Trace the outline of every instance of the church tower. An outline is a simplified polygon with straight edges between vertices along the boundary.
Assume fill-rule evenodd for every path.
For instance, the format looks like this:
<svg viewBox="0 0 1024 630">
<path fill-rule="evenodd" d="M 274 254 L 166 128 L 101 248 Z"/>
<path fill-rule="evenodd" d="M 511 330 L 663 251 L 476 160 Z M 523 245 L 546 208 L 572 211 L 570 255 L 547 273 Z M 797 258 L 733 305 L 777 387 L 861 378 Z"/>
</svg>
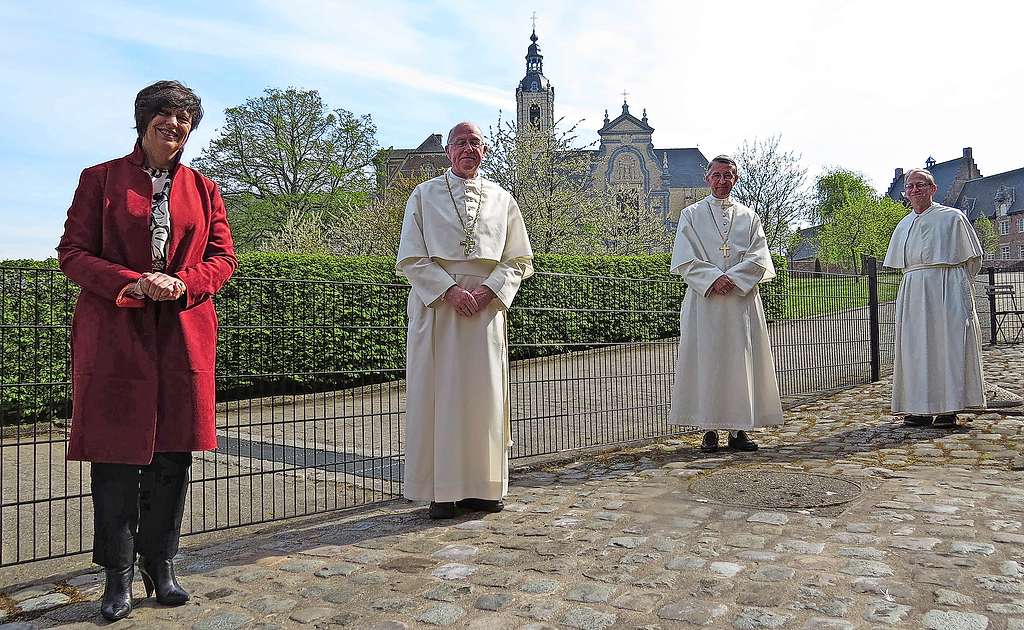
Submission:
<svg viewBox="0 0 1024 630">
<path fill-rule="evenodd" d="M 538 38 L 534 29 L 530 37 L 532 43 L 528 48 L 526 59 L 526 73 L 516 89 L 517 117 L 517 124 L 521 134 L 530 128 L 544 130 L 550 129 L 553 125 L 554 88 L 543 74 L 543 57 L 537 44 Z"/>
</svg>

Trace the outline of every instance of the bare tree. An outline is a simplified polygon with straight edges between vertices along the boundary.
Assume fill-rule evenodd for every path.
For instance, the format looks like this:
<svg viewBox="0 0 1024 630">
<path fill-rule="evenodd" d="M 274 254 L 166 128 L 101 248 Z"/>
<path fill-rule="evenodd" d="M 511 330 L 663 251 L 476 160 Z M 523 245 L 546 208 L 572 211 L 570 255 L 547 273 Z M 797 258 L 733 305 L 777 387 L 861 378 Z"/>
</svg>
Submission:
<svg viewBox="0 0 1024 630">
<path fill-rule="evenodd" d="M 420 183 L 434 175 L 425 171 L 411 176 L 398 174 L 388 182 L 384 182 L 375 194 L 365 202 L 348 204 L 341 212 L 336 223 L 338 228 L 333 232 L 331 249 L 335 253 L 345 255 L 397 255 L 406 204 L 414 188 Z"/>
<path fill-rule="evenodd" d="M 605 251 L 605 238 L 608 234 L 609 212 L 614 207 L 613 198 L 606 190 L 592 186 L 591 172 L 592 154 L 588 147 L 577 145 L 576 124 L 563 131 L 557 131 L 558 122 L 551 130 L 528 129 L 520 131 L 513 122 L 503 122 L 500 113 L 497 124 L 488 130 L 489 154 L 482 166 L 483 175 L 510 191 L 521 208 L 534 250 L 539 253 L 583 254 Z"/>
<path fill-rule="evenodd" d="M 780 148 L 780 136 L 772 136 L 765 140 L 744 141 L 736 153 L 736 158 L 740 173 L 740 179 L 733 192 L 739 202 L 752 208 L 759 216 L 765 231 L 768 245 L 772 251 L 781 252 L 788 240 L 794 222 L 808 213 L 812 206 L 812 198 L 807 179 L 807 169 L 801 165 L 801 155 Z"/>
</svg>

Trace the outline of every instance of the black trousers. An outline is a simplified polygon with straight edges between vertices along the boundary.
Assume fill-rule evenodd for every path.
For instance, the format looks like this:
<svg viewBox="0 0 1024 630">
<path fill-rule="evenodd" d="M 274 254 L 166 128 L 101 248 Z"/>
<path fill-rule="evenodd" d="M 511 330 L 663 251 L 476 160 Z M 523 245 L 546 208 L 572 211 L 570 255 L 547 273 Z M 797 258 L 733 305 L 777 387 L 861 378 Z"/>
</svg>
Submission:
<svg viewBox="0 0 1024 630">
<path fill-rule="evenodd" d="M 143 466 L 125 464 L 93 463 L 91 467 L 91 489 L 94 507 L 94 541 L 93 562 L 108 568 L 124 568 L 134 563 L 136 554 L 155 560 L 171 559 L 177 552 L 184 504 L 192 458 L 191 452 L 179 453 L 155 453 L 151 463 Z"/>
</svg>

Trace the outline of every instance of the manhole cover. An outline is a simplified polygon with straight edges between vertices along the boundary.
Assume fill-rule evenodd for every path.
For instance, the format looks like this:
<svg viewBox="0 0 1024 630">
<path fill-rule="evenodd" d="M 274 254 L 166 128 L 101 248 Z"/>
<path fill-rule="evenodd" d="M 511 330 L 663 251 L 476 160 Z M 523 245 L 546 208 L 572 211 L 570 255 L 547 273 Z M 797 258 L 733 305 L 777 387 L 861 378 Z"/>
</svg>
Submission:
<svg viewBox="0 0 1024 630">
<path fill-rule="evenodd" d="M 860 495 L 861 489 L 858 484 L 840 478 L 816 474 L 759 470 L 718 472 L 696 479 L 690 488 L 697 495 L 722 504 L 755 508 L 811 508 L 833 506 L 849 502 Z"/>
</svg>

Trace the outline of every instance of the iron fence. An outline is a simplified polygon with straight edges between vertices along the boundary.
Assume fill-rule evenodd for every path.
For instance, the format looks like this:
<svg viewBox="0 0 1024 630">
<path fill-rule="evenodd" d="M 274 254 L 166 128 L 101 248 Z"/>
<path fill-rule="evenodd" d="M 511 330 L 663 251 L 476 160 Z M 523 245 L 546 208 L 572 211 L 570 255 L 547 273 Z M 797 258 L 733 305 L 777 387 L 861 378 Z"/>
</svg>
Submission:
<svg viewBox="0 0 1024 630">
<path fill-rule="evenodd" d="M 401 495 L 406 285 L 235 277 L 216 299 L 221 322 L 219 333 L 217 426 L 219 449 L 196 457 L 182 531 L 192 534 L 313 514 L 390 499 Z M 509 314 L 513 459 L 670 435 L 683 429 L 666 422 L 674 370 L 683 285 L 671 279 L 641 279 L 540 273 Z M 0 268 L 0 567 L 81 553 L 90 549 L 92 520 L 87 464 L 64 460 L 70 411 L 70 321 L 77 289 L 57 269 Z M 897 276 L 869 268 L 866 276 L 820 273 L 781 281 L 764 294 L 780 389 L 787 407 L 891 372 Z M 1019 342 L 1021 320 L 1012 318 L 1022 286 L 1017 270 L 984 270 L 975 287 L 986 338 Z"/>
</svg>

